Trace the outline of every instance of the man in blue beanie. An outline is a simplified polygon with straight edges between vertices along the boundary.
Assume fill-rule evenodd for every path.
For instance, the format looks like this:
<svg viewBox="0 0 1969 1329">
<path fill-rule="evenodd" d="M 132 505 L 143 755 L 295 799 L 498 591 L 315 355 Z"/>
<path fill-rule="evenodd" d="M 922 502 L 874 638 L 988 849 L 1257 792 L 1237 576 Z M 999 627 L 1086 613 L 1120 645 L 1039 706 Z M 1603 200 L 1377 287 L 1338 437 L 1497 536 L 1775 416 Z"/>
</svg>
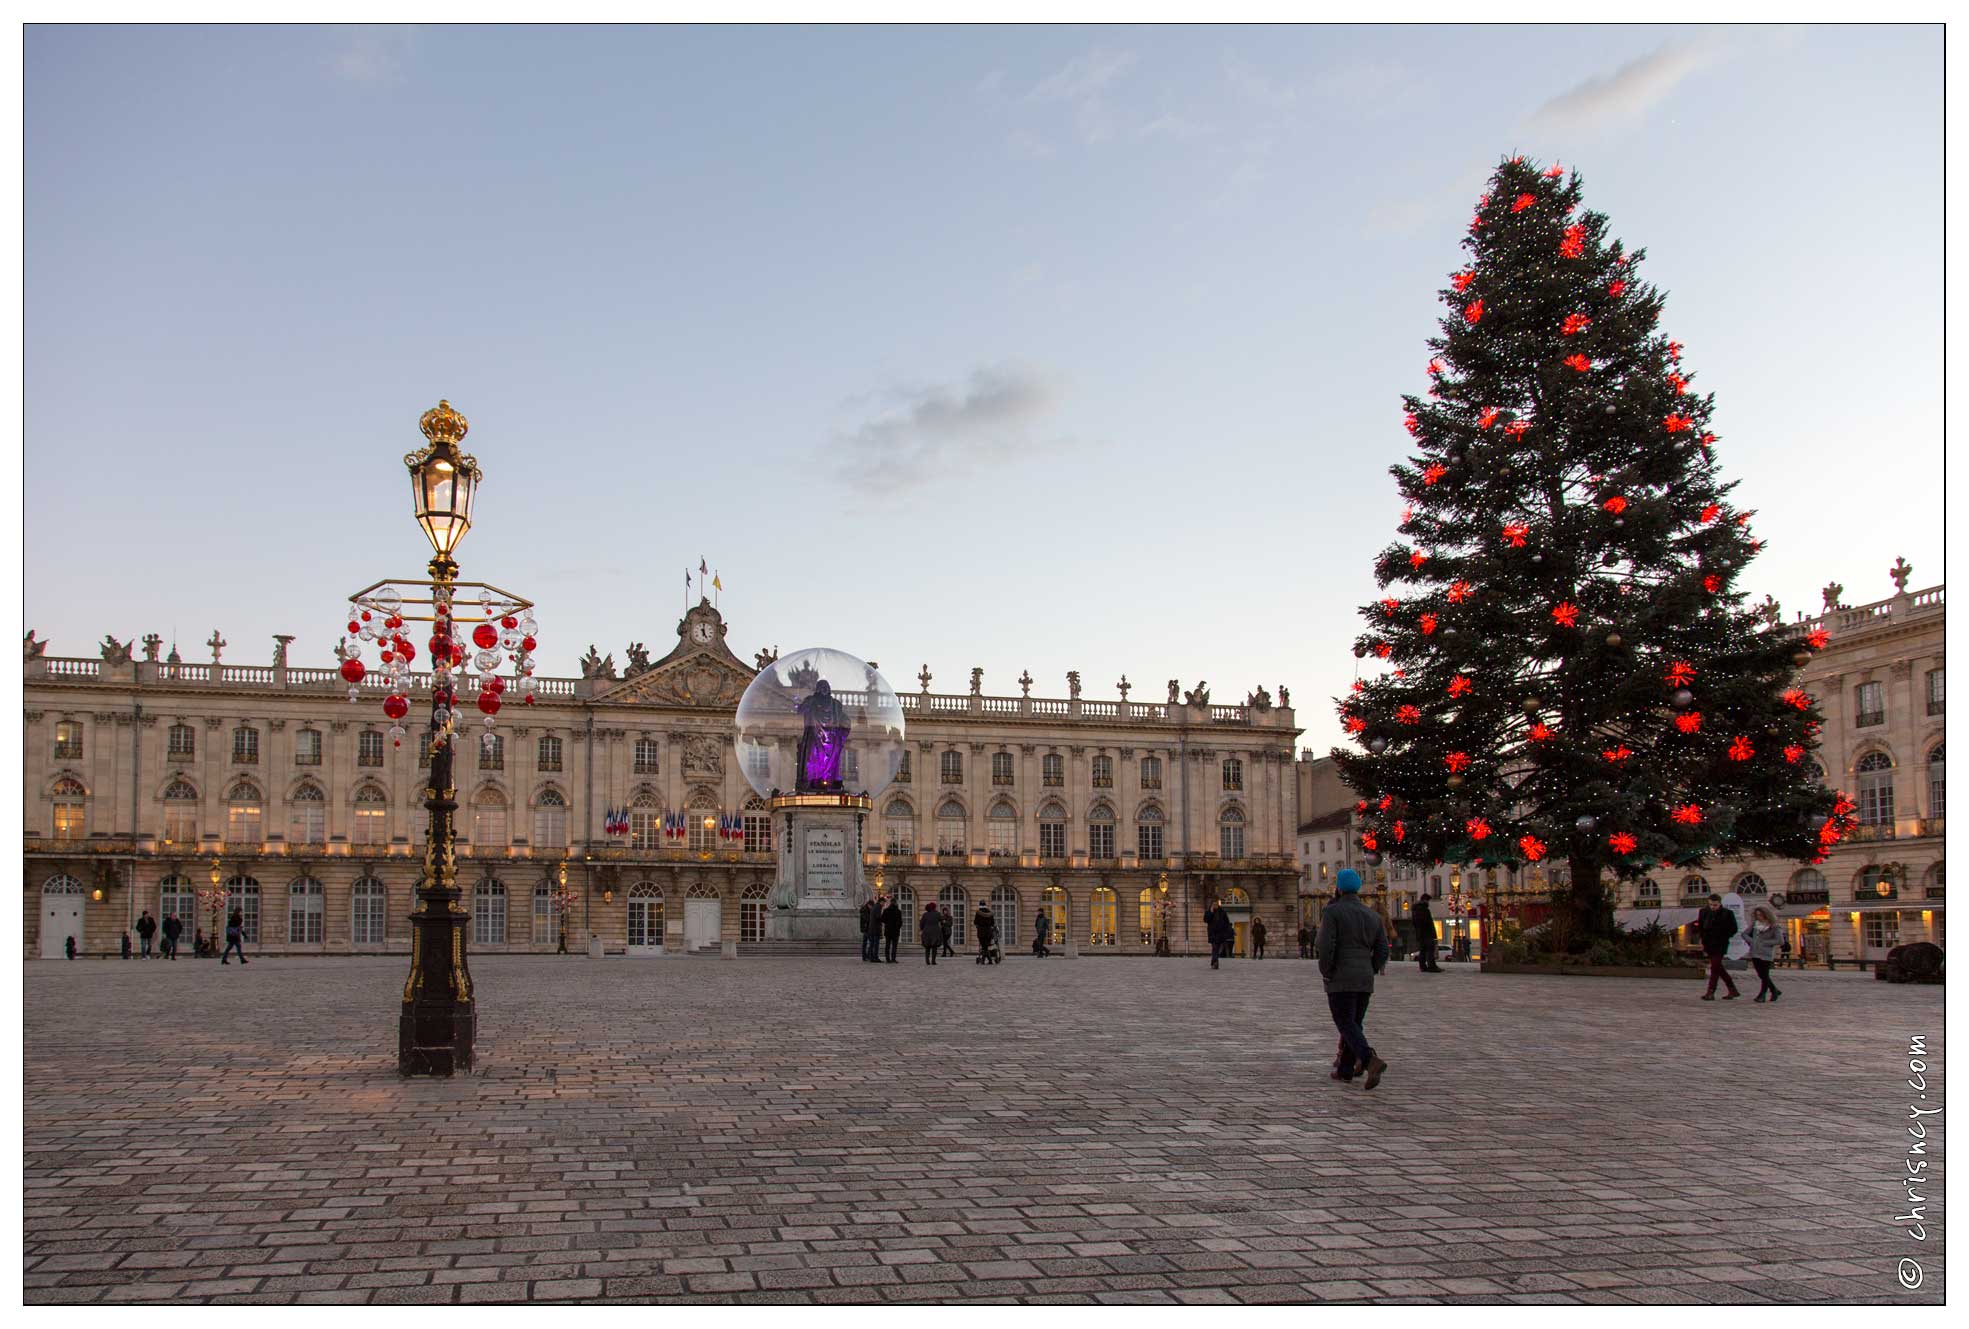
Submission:
<svg viewBox="0 0 1969 1329">
<path fill-rule="evenodd" d="M 1350 1083 L 1358 1068 L 1366 1070 L 1364 1089 L 1375 1089 L 1387 1067 L 1368 1043 L 1364 1031 L 1364 1020 L 1376 973 L 1384 972 L 1390 951 L 1381 919 L 1360 901 L 1361 879 L 1353 869 L 1342 869 L 1335 878 L 1339 895 L 1321 914 L 1315 947 L 1333 1021 L 1339 1032 L 1342 1048 L 1331 1078 Z"/>
</svg>

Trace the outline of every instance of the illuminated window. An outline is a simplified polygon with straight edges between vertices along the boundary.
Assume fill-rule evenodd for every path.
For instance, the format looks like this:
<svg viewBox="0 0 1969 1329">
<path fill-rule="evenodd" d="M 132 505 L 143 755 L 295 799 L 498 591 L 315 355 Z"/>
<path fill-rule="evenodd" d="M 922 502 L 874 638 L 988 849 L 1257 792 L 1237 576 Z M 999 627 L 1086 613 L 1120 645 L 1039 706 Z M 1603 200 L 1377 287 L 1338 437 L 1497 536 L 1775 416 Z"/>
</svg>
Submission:
<svg viewBox="0 0 1969 1329">
<path fill-rule="evenodd" d="M 1050 918 L 1049 945 L 1064 946 L 1068 940 L 1069 898 L 1066 890 L 1057 886 L 1042 887 L 1040 910 Z"/>
<path fill-rule="evenodd" d="M 554 885 L 544 879 L 534 887 L 532 895 L 532 942 L 537 945 L 551 944 L 557 940 L 557 912 L 554 905 Z"/>
<path fill-rule="evenodd" d="M 1938 818 L 1944 816 L 1945 792 L 1944 767 L 1944 744 L 1938 744 L 1928 753 L 1927 764 L 1929 815 Z"/>
<path fill-rule="evenodd" d="M 662 815 L 660 802 L 652 792 L 644 791 L 637 794 L 632 802 L 630 810 L 630 839 L 632 847 L 639 850 L 653 850 L 660 847 L 662 834 Z"/>
<path fill-rule="evenodd" d="M 1090 903 L 1090 924 L 1089 943 L 1096 946 L 1114 946 L 1117 941 L 1117 894 L 1109 887 L 1095 887 L 1091 894 Z"/>
<path fill-rule="evenodd" d="M 688 848 L 694 851 L 707 852 L 715 850 L 718 846 L 716 805 L 708 795 L 700 795 L 689 807 L 686 814 Z"/>
<path fill-rule="evenodd" d="M 227 826 L 226 839 L 229 844 L 258 844 L 264 842 L 263 815 L 263 804 L 260 792 L 250 781 L 240 780 L 227 793 Z"/>
<path fill-rule="evenodd" d="M 72 778 L 65 777 L 56 781 L 52 788 L 53 810 L 53 835 L 56 840 L 82 840 L 86 834 L 86 789 L 80 782 Z"/>
<path fill-rule="evenodd" d="M 64 720 L 56 723 L 53 756 L 55 760 L 80 760 L 84 754 L 84 726 L 81 722 Z"/>
<path fill-rule="evenodd" d="M 745 805 L 742 818 L 743 850 L 747 853 L 771 853 L 772 847 L 770 816 L 763 801 L 754 796 Z"/>
<path fill-rule="evenodd" d="M 939 806 L 935 820 L 936 850 L 939 856 L 963 856 L 968 850 L 968 834 L 965 812 L 961 804 L 955 799 L 947 799 Z"/>
<path fill-rule="evenodd" d="M 198 793 L 190 783 L 181 779 L 175 779 L 164 789 L 164 839 L 171 844 L 196 844 L 198 836 Z"/>
<path fill-rule="evenodd" d="M 886 853 L 906 855 L 913 852 L 914 815 L 910 805 L 904 798 L 891 799 L 884 810 L 883 833 Z"/>
<path fill-rule="evenodd" d="M 290 795 L 288 838 L 290 843 L 306 845 L 317 845 L 325 843 L 326 835 L 325 797 L 320 787 L 306 782 Z"/>
<path fill-rule="evenodd" d="M 1152 945 L 1155 937 L 1155 917 L 1157 909 L 1157 892 L 1152 888 L 1145 888 L 1140 891 L 1138 898 L 1138 939 L 1141 944 Z"/>
<path fill-rule="evenodd" d="M 383 791 L 374 785 L 364 785 L 356 791 L 353 801 L 353 822 L 351 842 L 358 845 L 375 846 L 388 844 L 388 805 Z"/>
</svg>

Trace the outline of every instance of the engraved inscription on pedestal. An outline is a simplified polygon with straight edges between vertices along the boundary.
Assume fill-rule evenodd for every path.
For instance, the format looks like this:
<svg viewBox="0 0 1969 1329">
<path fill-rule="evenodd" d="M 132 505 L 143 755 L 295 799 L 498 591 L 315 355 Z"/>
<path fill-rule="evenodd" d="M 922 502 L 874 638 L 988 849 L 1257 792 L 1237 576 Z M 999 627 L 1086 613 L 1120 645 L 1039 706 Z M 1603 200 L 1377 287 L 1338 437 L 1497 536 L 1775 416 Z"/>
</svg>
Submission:
<svg viewBox="0 0 1969 1329">
<path fill-rule="evenodd" d="M 840 828 L 808 828 L 804 837 L 805 870 L 800 899 L 800 907 L 839 907 L 847 901 L 847 836 Z"/>
</svg>

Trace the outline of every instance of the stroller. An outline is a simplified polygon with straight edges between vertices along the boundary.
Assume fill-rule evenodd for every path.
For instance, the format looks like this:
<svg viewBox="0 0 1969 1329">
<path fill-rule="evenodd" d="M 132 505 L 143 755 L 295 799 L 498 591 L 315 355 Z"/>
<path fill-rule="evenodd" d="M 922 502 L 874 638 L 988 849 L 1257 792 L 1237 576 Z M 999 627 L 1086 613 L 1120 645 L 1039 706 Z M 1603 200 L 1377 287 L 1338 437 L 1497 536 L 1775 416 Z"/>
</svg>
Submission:
<svg viewBox="0 0 1969 1329">
<path fill-rule="evenodd" d="M 978 963 L 987 964 L 995 964 L 1002 963 L 1003 955 L 995 930 L 987 937 L 981 937 Z"/>
</svg>

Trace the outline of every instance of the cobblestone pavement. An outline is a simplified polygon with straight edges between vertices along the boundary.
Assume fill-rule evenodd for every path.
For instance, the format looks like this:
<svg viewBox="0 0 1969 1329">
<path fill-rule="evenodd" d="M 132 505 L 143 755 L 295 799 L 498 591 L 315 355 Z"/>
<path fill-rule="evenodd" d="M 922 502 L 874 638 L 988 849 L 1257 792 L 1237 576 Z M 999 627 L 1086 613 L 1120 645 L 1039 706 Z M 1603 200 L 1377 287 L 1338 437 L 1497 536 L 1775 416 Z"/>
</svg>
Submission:
<svg viewBox="0 0 1969 1329">
<path fill-rule="evenodd" d="M 1917 1244 L 1902 1229 L 1908 1035 L 1929 1038 L 1929 1104 L 1941 1103 L 1941 992 L 1847 975 L 1789 975 L 1780 1005 L 1701 1001 L 1694 982 L 1389 973 L 1373 1001 L 1368 1031 L 1393 1068 L 1373 1093 L 1327 1079 L 1334 1038 L 1310 963 L 1088 958 L 924 965 L 915 961 L 477 958 L 481 1074 L 453 1081 L 400 1081 L 393 1068 L 402 958 L 263 958 L 244 970 L 202 962 L 31 961 L 25 965 L 25 1283 L 28 1302 L 463 1302 L 551 1300 L 1175 1302 L 1380 1301 L 1728 1302 L 1940 1299 L 1940 1222 Z M 1925 1268 L 1920 1292 L 1899 1289 L 1895 1262 L 1912 1254 Z"/>
</svg>

